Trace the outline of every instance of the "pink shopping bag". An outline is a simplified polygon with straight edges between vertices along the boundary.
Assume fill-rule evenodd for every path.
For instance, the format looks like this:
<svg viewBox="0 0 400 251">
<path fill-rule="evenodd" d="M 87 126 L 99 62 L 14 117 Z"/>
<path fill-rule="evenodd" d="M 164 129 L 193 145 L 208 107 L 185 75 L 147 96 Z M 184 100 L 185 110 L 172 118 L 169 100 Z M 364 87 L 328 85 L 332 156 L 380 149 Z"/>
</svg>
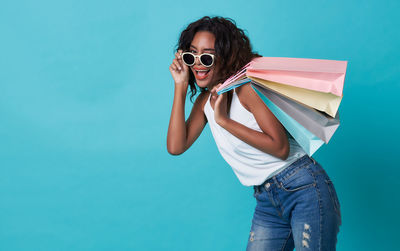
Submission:
<svg viewBox="0 0 400 251">
<path fill-rule="evenodd" d="M 343 88 L 347 65 L 347 61 L 312 59 L 273 57 L 259 57 L 252 60 L 246 68 L 246 75 L 278 83 L 320 92 L 331 93 L 337 96 L 342 96 Z"/>
</svg>

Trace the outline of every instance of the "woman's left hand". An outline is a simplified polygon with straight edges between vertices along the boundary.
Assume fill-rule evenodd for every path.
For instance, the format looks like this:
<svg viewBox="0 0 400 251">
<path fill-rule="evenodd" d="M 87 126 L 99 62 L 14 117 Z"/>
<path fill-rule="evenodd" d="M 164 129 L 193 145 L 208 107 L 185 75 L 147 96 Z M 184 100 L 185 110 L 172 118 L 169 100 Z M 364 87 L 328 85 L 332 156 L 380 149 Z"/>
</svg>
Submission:
<svg viewBox="0 0 400 251">
<path fill-rule="evenodd" d="M 221 125 L 224 122 L 228 119 L 227 106 L 227 94 L 226 92 L 220 95 L 218 95 L 216 91 L 222 84 L 218 84 L 213 88 L 211 92 L 212 98 L 213 99 L 215 100 L 214 111 L 214 118 L 217 124 Z"/>
</svg>

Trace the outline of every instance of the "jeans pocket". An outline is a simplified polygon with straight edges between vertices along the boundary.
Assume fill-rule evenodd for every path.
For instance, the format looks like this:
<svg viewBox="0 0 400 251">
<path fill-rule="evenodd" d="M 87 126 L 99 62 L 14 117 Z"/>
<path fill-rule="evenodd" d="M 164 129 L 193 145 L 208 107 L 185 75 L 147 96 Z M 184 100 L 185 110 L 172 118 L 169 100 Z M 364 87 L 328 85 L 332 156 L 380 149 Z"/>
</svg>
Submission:
<svg viewBox="0 0 400 251">
<path fill-rule="evenodd" d="M 285 178 L 280 182 L 280 185 L 283 190 L 289 192 L 293 192 L 304 189 L 309 187 L 316 186 L 316 182 L 311 170 L 307 167 L 303 167 L 296 170 L 296 172 Z"/>
<path fill-rule="evenodd" d="M 335 188 L 332 181 L 329 179 L 325 179 L 325 183 L 326 182 L 328 186 L 328 190 L 335 210 L 339 217 L 341 217 L 341 213 L 340 204 Z"/>
</svg>

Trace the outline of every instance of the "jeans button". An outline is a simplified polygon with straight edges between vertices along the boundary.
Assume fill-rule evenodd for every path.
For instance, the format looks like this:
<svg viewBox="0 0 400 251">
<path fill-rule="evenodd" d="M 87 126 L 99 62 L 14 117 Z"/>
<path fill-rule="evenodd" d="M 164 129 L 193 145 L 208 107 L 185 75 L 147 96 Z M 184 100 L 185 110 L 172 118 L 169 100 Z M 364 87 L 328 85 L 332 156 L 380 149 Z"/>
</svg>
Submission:
<svg viewBox="0 0 400 251">
<path fill-rule="evenodd" d="M 265 186 L 267 190 L 270 186 L 270 183 L 266 183 Z"/>
</svg>

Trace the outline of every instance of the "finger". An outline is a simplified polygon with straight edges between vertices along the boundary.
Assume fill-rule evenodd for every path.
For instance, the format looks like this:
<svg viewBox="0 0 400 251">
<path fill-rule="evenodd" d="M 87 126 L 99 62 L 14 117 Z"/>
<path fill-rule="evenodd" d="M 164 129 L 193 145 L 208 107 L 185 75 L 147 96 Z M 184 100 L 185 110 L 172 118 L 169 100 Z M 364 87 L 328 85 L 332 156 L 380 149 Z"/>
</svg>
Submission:
<svg viewBox="0 0 400 251">
<path fill-rule="evenodd" d="M 220 95 L 215 97 L 216 101 L 215 102 L 215 106 L 219 107 L 223 99 L 223 95 Z"/>
<path fill-rule="evenodd" d="M 174 58 L 173 63 L 177 68 L 177 69 L 182 70 L 182 67 L 180 63 L 175 59 Z"/>
<path fill-rule="evenodd" d="M 184 64 L 182 56 L 181 57 L 182 50 L 179 50 L 178 54 L 177 59 L 180 64 L 182 68 L 187 69 L 189 68 L 184 66 L 187 66 Z"/>
<path fill-rule="evenodd" d="M 171 65 L 171 66 L 174 71 L 178 71 L 179 70 L 175 63 L 173 62 Z"/>
<path fill-rule="evenodd" d="M 216 90 L 215 85 L 211 90 L 211 94 L 214 96 L 216 92 Z"/>
<path fill-rule="evenodd" d="M 179 63 L 175 62 L 173 63 L 177 70 L 178 69 L 180 72 L 182 69 Z"/>
<path fill-rule="evenodd" d="M 211 90 L 212 99 L 214 99 L 214 100 L 218 98 L 218 95 L 216 91 L 216 87 L 212 87 L 214 88 Z"/>
<path fill-rule="evenodd" d="M 219 95 L 218 92 L 219 85 L 215 85 L 217 86 L 214 86 L 214 91 L 216 95 Z"/>
<path fill-rule="evenodd" d="M 185 71 L 189 69 L 189 68 L 190 67 L 185 64 L 184 63 L 181 55 L 183 52 L 184 51 L 180 49 L 176 54 L 176 58 L 180 64 L 181 68 Z"/>
<path fill-rule="evenodd" d="M 175 56 L 177 59 L 181 59 L 182 50 L 178 50 L 175 54 Z"/>
<path fill-rule="evenodd" d="M 184 68 L 184 64 L 182 60 L 183 59 L 177 59 L 177 61 L 179 65 L 183 70 Z"/>
<path fill-rule="evenodd" d="M 181 66 L 179 67 L 183 68 L 183 63 L 181 59 L 175 58 L 174 58 L 173 62 L 176 62 L 178 66 Z"/>
<path fill-rule="evenodd" d="M 218 103 L 218 106 L 225 105 L 227 104 L 227 94 L 226 92 L 218 96 L 217 101 L 216 99 L 216 103 Z"/>
<path fill-rule="evenodd" d="M 175 70 L 172 64 L 171 64 L 169 68 L 171 72 L 174 72 Z"/>
<path fill-rule="evenodd" d="M 186 72 L 189 68 L 188 66 L 181 61 L 180 61 L 182 69 Z"/>
<path fill-rule="evenodd" d="M 170 68 L 171 71 L 176 71 L 176 69 L 174 65 L 171 65 Z"/>
</svg>

